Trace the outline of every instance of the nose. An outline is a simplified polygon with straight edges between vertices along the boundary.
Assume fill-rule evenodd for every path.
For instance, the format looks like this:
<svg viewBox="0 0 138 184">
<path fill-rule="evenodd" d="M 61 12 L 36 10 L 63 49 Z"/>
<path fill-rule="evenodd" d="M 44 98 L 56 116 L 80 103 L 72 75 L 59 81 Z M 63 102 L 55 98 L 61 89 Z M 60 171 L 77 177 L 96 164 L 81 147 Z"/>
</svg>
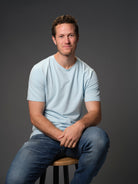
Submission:
<svg viewBox="0 0 138 184">
<path fill-rule="evenodd" d="M 65 43 L 70 43 L 69 37 L 67 35 L 65 38 Z"/>
</svg>

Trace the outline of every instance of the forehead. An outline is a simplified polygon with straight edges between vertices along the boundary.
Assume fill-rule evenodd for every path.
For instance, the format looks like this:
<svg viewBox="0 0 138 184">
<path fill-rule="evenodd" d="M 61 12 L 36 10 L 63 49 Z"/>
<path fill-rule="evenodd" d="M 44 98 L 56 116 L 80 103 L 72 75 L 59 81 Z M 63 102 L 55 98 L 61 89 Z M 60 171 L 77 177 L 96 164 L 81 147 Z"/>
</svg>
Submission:
<svg viewBox="0 0 138 184">
<path fill-rule="evenodd" d="M 74 24 L 68 23 L 64 23 L 62 24 L 58 24 L 55 28 L 56 34 L 64 34 L 71 33 L 75 33 L 75 28 Z"/>
</svg>

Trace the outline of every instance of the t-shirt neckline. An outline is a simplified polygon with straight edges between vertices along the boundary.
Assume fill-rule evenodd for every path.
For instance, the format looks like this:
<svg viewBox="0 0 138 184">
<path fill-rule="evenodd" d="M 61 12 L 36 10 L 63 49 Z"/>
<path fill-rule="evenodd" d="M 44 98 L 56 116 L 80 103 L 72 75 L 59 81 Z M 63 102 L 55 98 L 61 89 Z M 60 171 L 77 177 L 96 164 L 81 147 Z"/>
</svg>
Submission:
<svg viewBox="0 0 138 184">
<path fill-rule="evenodd" d="M 52 55 L 54 62 L 58 67 L 64 71 L 68 71 L 67 72 L 72 70 L 76 65 L 78 62 L 78 58 L 76 56 L 76 62 L 68 69 L 65 68 L 57 62 L 54 56 L 55 55 Z"/>
</svg>

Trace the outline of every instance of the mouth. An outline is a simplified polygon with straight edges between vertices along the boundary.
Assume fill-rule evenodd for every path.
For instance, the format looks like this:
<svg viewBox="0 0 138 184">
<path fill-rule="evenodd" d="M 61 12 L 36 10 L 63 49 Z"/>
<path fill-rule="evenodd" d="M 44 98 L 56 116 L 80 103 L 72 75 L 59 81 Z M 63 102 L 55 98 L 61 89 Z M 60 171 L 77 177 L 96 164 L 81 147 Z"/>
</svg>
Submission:
<svg viewBox="0 0 138 184">
<path fill-rule="evenodd" d="M 71 48 L 71 46 L 69 45 L 65 45 L 67 46 L 63 46 L 63 48 Z"/>
</svg>

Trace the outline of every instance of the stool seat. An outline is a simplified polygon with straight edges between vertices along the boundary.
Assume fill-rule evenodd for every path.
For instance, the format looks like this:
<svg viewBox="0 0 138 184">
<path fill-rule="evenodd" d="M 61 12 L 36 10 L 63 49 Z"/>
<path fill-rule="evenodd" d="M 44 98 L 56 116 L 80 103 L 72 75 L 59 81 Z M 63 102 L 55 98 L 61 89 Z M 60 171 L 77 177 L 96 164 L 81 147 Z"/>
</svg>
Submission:
<svg viewBox="0 0 138 184">
<path fill-rule="evenodd" d="M 78 159 L 73 158 L 69 157 L 63 157 L 65 158 L 61 158 L 53 162 L 52 166 L 61 166 L 70 165 L 77 164 L 78 163 Z"/>
</svg>

